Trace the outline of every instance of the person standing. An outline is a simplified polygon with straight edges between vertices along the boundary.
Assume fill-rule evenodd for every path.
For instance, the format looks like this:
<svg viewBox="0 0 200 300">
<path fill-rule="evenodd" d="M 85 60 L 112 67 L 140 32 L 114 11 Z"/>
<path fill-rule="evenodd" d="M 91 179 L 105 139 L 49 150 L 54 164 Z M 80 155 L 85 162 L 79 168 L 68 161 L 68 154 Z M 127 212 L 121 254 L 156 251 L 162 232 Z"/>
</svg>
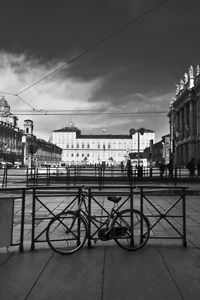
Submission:
<svg viewBox="0 0 200 300">
<path fill-rule="evenodd" d="M 191 159 L 188 164 L 187 166 L 187 170 L 188 169 L 190 173 L 189 176 L 190 178 L 194 178 L 195 176 L 195 162 L 194 158 L 191 158 Z"/>
<path fill-rule="evenodd" d="M 133 175 L 132 170 L 132 166 L 130 158 L 129 160 L 128 158 L 126 167 L 127 171 L 127 175 L 129 180 L 130 185 L 132 182 L 132 177 Z"/>
<path fill-rule="evenodd" d="M 170 159 L 170 161 L 168 165 L 169 174 L 169 178 L 173 178 L 173 170 L 174 166 L 173 163 L 173 159 Z"/>
</svg>

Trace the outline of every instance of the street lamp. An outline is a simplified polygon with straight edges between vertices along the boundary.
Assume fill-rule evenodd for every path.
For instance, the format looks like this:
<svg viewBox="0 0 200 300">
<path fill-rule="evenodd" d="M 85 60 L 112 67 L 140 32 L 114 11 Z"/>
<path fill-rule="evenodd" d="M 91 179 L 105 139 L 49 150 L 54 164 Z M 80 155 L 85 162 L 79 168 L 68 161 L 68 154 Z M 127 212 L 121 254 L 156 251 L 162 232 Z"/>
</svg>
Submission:
<svg viewBox="0 0 200 300">
<path fill-rule="evenodd" d="M 103 132 L 103 160 L 105 164 L 105 133 L 106 129 L 104 127 Z"/>
<path fill-rule="evenodd" d="M 137 129 L 132 129 L 130 130 L 130 134 L 133 135 L 137 132 L 138 135 L 137 136 L 138 140 L 137 138 L 138 145 L 137 149 L 138 157 L 138 168 L 140 164 L 140 134 L 143 135 L 145 130 L 142 126 L 141 128 Z"/>
</svg>

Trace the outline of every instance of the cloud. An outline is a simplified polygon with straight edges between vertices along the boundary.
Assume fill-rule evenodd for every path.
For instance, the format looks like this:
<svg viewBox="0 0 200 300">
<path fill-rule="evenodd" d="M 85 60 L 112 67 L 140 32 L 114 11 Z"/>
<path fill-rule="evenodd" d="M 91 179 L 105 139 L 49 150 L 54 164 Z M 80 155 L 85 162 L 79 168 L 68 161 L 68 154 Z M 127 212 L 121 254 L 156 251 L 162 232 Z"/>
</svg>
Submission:
<svg viewBox="0 0 200 300">
<path fill-rule="evenodd" d="M 101 108 L 101 103 L 90 103 L 90 98 L 94 95 L 96 91 L 102 87 L 103 82 L 101 78 L 96 78 L 92 80 L 88 81 L 81 80 L 76 78 L 70 77 L 68 68 L 64 71 L 56 74 L 34 86 L 20 95 L 25 101 L 33 107 L 39 110 L 56 110 L 97 109 Z M 0 52 L 0 91 L 10 93 L 16 94 L 51 72 L 60 66 L 65 64 L 67 62 L 52 62 L 47 64 L 25 54 L 18 55 L 11 53 Z M 65 123 L 66 116 L 41 116 L 25 115 L 19 117 L 21 127 L 23 122 L 22 119 L 28 118 L 33 119 L 36 131 L 39 134 L 43 133 L 45 136 L 53 130 L 62 127 Z M 27 110 L 31 113 L 31 108 L 18 98 L 14 96 L 4 93 L 0 93 L 5 96 L 13 112 L 18 109 Z"/>
<path fill-rule="evenodd" d="M 23 111 L 24 115 L 19 115 L 19 127 L 23 129 L 23 120 L 31 118 L 34 122 L 34 134 L 40 138 L 49 139 L 53 130 L 67 126 L 71 119 L 79 129 L 84 133 L 102 133 L 102 129 L 106 127 L 106 133 L 115 134 L 127 134 L 130 128 L 134 128 L 143 127 L 155 130 L 159 127 L 159 135 L 166 133 L 168 122 L 166 115 L 156 116 L 153 113 L 160 110 L 167 110 L 172 94 L 158 94 L 154 92 L 142 93 L 132 93 L 121 95 L 120 100 L 111 94 L 96 101 L 91 101 L 91 99 L 95 99 L 95 95 L 104 89 L 105 78 L 95 78 L 87 81 L 82 79 L 70 76 L 70 69 L 66 68 L 65 70 L 52 76 L 20 94 L 21 97 L 29 104 L 38 110 L 48 110 L 53 112 L 57 111 L 68 111 L 67 115 L 26 115 L 27 109 L 29 113 L 33 112 L 31 108 L 15 96 L 4 94 L 11 108 L 11 112 L 18 114 L 17 110 Z M 11 53 L 0 52 L 0 91 L 16 94 L 23 90 L 53 70 L 66 63 L 53 61 L 46 63 L 25 54 L 18 55 Z M 76 110 L 85 110 L 84 115 Z M 142 116 L 143 110 L 150 113 Z M 101 113 L 106 111 L 106 115 Z"/>
</svg>

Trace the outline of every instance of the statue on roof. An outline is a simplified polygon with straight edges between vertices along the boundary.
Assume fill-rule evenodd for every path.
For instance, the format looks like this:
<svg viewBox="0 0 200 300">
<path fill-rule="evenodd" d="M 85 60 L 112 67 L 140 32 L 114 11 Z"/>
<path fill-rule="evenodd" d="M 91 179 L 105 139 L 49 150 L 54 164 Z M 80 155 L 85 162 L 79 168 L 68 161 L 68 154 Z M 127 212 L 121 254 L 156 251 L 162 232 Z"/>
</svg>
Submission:
<svg viewBox="0 0 200 300">
<path fill-rule="evenodd" d="M 184 88 L 184 82 L 182 78 L 180 81 L 180 90 L 183 90 Z"/>
<path fill-rule="evenodd" d="M 178 84 L 174 84 L 176 85 L 176 95 L 179 93 L 180 89 L 179 85 Z"/>
<path fill-rule="evenodd" d="M 194 66 L 190 65 L 189 72 L 189 77 L 192 78 L 193 78 L 193 67 Z"/>
<path fill-rule="evenodd" d="M 198 64 L 196 70 L 196 75 L 199 76 L 200 72 L 200 66 Z"/>
<path fill-rule="evenodd" d="M 184 75 L 184 83 L 187 84 L 188 82 L 188 74 L 186 72 Z"/>
<path fill-rule="evenodd" d="M 68 126 L 71 127 L 69 128 L 75 127 L 74 123 L 71 121 L 70 122 Z"/>
</svg>

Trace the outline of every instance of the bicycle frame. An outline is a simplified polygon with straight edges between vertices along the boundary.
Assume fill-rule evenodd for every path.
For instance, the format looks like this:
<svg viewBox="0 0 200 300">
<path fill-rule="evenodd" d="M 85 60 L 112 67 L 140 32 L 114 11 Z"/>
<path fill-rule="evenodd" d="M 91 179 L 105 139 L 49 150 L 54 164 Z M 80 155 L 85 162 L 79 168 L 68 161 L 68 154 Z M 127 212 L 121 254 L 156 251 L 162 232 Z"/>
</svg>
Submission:
<svg viewBox="0 0 200 300">
<path fill-rule="evenodd" d="M 81 194 L 79 198 L 80 199 L 79 202 L 78 207 L 76 211 L 76 213 L 81 215 L 86 221 L 87 223 L 91 222 L 96 225 L 95 221 L 96 222 L 100 224 L 100 226 L 96 232 L 97 233 L 102 229 L 105 224 L 105 234 L 109 234 L 112 230 L 114 227 L 114 225 L 118 216 L 120 213 L 114 208 L 118 205 L 115 203 L 113 203 L 113 206 L 108 216 L 105 220 L 104 222 L 98 220 L 96 216 L 93 216 L 89 214 L 89 212 L 88 208 L 86 204 L 85 197 L 89 197 L 90 196 L 86 193 L 81 191 Z M 82 209 L 82 205 L 84 204 L 84 206 L 85 210 Z M 72 225 L 73 227 L 74 223 L 74 221 Z"/>
</svg>

